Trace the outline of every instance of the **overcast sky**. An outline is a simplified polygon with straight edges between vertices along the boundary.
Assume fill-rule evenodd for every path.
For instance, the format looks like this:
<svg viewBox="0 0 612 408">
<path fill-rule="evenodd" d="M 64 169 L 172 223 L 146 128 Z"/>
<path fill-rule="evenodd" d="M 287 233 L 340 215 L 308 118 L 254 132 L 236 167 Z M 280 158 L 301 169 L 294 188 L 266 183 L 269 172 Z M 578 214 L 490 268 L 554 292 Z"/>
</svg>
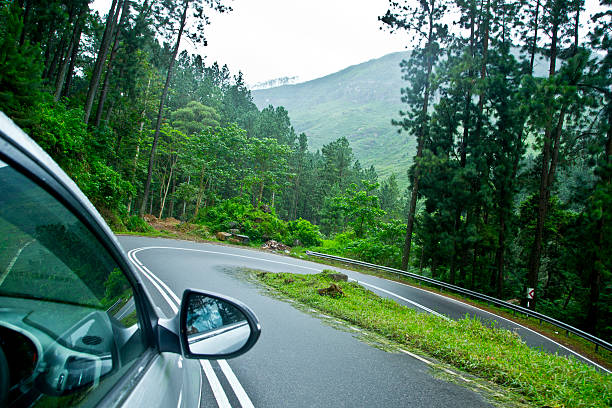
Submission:
<svg viewBox="0 0 612 408">
<path fill-rule="evenodd" d="M 385 13 L 389 0 L 234 0 L 224 2 L 234 8 L 230 14 L 210 14 L 211 23 L 207 28 L 208 46 L 196 49 L 183 39 L 183 48 L 206 57 L 207 64 L 211 64 L 215 61 L 228 65 L 232 73 L 243 72 L 247 83 L 252 84 L 285 76 L 298 76 L 300 81 L 312 79 L 332 73 L 349 66 L 382 56 L 389 53 L 404 50 L 409 38 L 403 33 L 391 34 L 386 30 L 381 30 L 377 17 Z M 101 15 L 107 14 L 111 0 L 94 0 L 93 8 L 99 10 Z M 586 0 L 587 14 L 593 7 L 599 0 Z"/>
</svg>

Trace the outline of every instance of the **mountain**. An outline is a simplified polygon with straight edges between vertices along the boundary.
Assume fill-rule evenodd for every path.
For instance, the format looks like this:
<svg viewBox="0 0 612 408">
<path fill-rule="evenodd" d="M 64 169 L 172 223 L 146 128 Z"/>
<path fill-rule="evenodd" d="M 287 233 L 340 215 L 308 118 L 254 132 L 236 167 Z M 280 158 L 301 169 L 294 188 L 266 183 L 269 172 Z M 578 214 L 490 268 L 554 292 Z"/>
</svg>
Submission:
<svg viewBox="0 0 612 408">
<path fill-rule="evenodd" d="M 353 66 L 324 77 L 302 83 L 252 91 L 254 103 L 261 109 L 269 105 L 284 106 L 287 110 L 297 133 L 305 132 L 308 136 L 310 150 L 316 150 L 339 137 L 346 136 L 363 167 L 375 166 L 381 179 L 395 171 L 401 187 L 408 186 L 407 172 L 415 152 L 416 140 L 405 133 L 398 134 L 398 127 L 391 125 L 391 119 L 399 119 L 399 111 L 402 107 L 400 90 L 405 84 L 401 77 L 400 62 L 409 56 L 409 52 L 397 52 Z"/>
<path fill-rule="evenodd" d="M 297 76 L 288 77 L 282 77 L 273 79 L 257 83 L 249 87 L 251 90 L 266 89 L 274 87 L 277 87 L 289 84 L 293 84 L 299 82 Z"/>
</svg>

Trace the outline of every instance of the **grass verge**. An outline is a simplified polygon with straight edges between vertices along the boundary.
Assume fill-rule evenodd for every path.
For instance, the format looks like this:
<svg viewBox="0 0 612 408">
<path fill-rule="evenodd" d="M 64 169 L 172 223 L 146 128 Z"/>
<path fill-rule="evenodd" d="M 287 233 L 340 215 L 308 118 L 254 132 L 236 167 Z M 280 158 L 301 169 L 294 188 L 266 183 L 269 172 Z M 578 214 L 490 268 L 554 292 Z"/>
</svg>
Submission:
<svg viewBox="0 0 612 408">
<path fill-rule="evenodd" d="M 319 295 L 316 290 L 330 286 L 332 281 L 327 274 L 307 275 L 262 273 L 257 276 L 264 283 L 287 296 L 322 312 L 347 321 L 352 324 L 377 333 L 391 340 L 422 351 L 457 368 L 494 382 L 520 393 L 530 402 L 540 406 L 563 407 L 612 407 L 612 376 L 599 372 L 594 368 L 574 359 L 551 355 L 528 347 L 523 343 L 518 335 L 510 331 L 488 327 L 476 319 L 467 318 L 457 321 L 447 321 L 435 316 L 416 312 L 391 300 L 380 297 L 353 282 L 336 282 L 344 292 L 344 296 L 332 297 Z"/>
<path fill-rule="evenodd" d="M 381 270 L 365 268 L 312 256 L 306 255 L 306 249 L 298 248 L 296 251 L 292 250 L 291 256 L 302 259 L 322 264 L 333 266 L 383 278 L 408 285 L 447 297 L 452 298 L 490 312 L 527 327 L 561 344 L 607 368 L 612 370 L 612 352 L 600 347 L 597 351 L 594 344 L 580 337 L 570 334 L 555 326 L 532 317 L 528 317 L 488 303 L 463 296 L 451 291 L 445 291 L 437 287 L 406 277 Z M 413 273 L 418 273 L 414 269 Z"/>
</svg>

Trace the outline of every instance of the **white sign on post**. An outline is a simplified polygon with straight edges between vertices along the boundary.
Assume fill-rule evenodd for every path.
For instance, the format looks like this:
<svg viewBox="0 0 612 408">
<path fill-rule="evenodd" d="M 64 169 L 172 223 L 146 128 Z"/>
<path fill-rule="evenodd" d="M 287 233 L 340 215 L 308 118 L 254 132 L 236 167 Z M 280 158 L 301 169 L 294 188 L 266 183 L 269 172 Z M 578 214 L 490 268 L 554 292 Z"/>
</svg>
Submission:
<svg viewBox="0 0 612 408">
<path fill-rule="evenodd" d="M 534 299 L 535 288 L 527 288 L 527 299 L 531 300 Z"/>
</svg>

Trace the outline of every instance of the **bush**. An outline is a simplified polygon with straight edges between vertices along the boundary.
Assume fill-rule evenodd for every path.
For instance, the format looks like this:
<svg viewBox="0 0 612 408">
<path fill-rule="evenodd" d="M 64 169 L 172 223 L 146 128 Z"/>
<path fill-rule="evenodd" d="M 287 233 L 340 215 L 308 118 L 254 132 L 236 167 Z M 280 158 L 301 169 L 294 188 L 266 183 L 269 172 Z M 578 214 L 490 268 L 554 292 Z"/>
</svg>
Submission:
<svg viewBox="0 0 612 408">
<path fill-rule="evenodd" d="M 214 232 L 230 230 L 236 223 L 238 229 L 252 240 L 257 241 L 272 239 L 285 242 L 289 236 L 286 222 L 277 218 L 274 213 L 269 214 L 254 208 L 247 198 L 237 197 L 220 202 L 216 206 L 208 208 L 201 212 L 196 222 L 207 226 Z"/>
<path fill-rule="evenodd" d="M 151 232 L 155 231 L 146 221 L 138 216 L 134 215 L 125 220 L 124 223 L 128 231 L 137 232 Z"/>
<path fill-rule="evenodd" d="M 252 240 L 263 241 L 270 239 L 286 242 L 288 235 L 287 224 L 285 221 L 278 219 L 275 215 L 266 213 L 260 210 L 254 210 L 247 214 L 244 220 L 241 224 L 243 233 L 249 236 Z"/>
<path fill-rule="evenodd" d="M 290 241 L 289 245 L 292 245 L 294 240 L 298 240 L 306 247 L 321 245 L 322 241 L 321 235 L 319 230 L 319 226 L 315 225 L 301 218 L 294 221 L 290 221 L 288 224 L 288 229 Z"/>
<path fill-rule="evenodd" d="M 357 239 L 355 232 L 351 230 L 338 234 L 331 240 L 325 240 L 322 246 L 318 250 L 325 253 L 351 258 L 355 258 L 366 262 L 393 267 L 400 267 L 406 224 L 394 220 L 388 223 L 383 223 L 377 226 L 377 229 L 368 237 L 361 239 Z"/>
<path fill-rule="evenodd" d="M 88 171 L 81 174 L 75 178 L 78 185 L 89 199 L 97 206 L 102 205 L 112 210 L 119 210 L 123 204 L 124 199 L 129 195 L 134 193 L 134 188 L 131 183 L 124 180 L 119 173 L 110 167 L 100 162 L 96 161 L 90 164 Z"/>
</svg>

